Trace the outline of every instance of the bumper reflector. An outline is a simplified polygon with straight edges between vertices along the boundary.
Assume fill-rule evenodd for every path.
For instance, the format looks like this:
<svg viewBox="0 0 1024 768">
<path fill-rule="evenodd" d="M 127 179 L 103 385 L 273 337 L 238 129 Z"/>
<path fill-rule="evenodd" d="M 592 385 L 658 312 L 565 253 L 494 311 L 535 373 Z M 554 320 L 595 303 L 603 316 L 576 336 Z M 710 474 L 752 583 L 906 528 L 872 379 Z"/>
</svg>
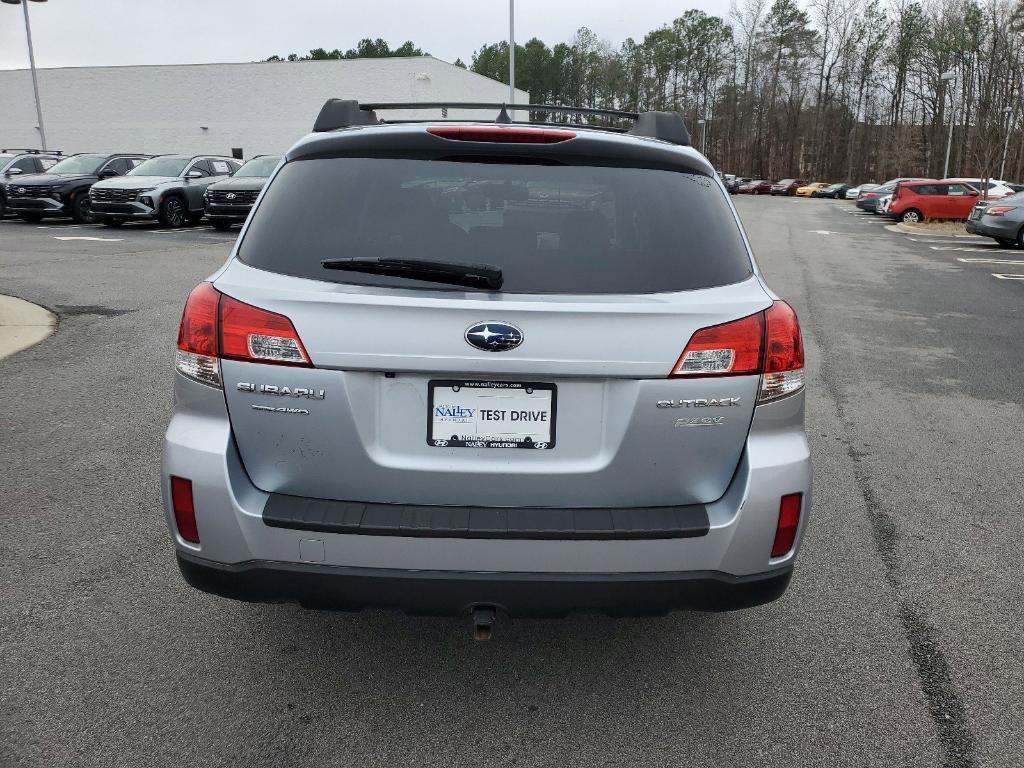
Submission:
<svg viewBox="0 0 1024 768">
<path fill-rule="evenodd" d="M 802 493 L 786 494 L 781 497 L 778 523 L 771 553 L 772 558 L 782 557 L 789 553 L 793 548 L 799 524 L 802 501 Z"/>
<path fill-rule="evenodd" d="M 180 536 L 187 541 L 198 544 L 200 540 L 197 528 L 194 506 L 191 480 L 171 475 L 170 480 L 172 507 L 174 512 L 177 530 Z"/>
</svg>

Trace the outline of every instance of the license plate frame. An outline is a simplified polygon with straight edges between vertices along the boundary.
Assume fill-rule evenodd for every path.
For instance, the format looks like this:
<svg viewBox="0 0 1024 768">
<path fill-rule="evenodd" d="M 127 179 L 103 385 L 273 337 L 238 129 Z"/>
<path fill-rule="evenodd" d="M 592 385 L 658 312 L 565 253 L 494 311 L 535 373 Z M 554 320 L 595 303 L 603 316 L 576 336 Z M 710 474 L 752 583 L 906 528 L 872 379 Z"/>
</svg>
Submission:
<svg viewBox="0 0 1024 768">
<path fill-rule="evenodd" d="M 464 448 L 528 450 L 550 450 L 555 447 L 557 430 L 557 385 L 546 382 L 451 379 L 433 379 L 428 381 L 428 406 L 426 414 L 426 441 L 428 446 L 438 448 Z M 471 415 L 472 421 L 452 422 L 453 434 L 447 435 L 435 432 L 438 422 L 435 417 L 436 393 L 445 388 L 454 389 L 453 394 L 466 390 L 475 394 L 470 397 L 461 396 L 459 400 L 481 402 L 490 397 L 502 397 L 497 393 L 514 393 L 522 396 L 515 399 L 526 401 L 533 399 L 534 392 L 550 392 L 546 410 L 548 417 L 547 439 L 534 440 L 530 434 L 511 435 L 505 432 L 505 438 L 494 434 L 475 437 L 458 431 L 456 424 L 464 424 L 476 431 L 478 422 L 476 413 Z M 533 434 L 544 437 L 543 430 Z M 504 416 L 501 423 L 506 423 Z"/>
</svg>

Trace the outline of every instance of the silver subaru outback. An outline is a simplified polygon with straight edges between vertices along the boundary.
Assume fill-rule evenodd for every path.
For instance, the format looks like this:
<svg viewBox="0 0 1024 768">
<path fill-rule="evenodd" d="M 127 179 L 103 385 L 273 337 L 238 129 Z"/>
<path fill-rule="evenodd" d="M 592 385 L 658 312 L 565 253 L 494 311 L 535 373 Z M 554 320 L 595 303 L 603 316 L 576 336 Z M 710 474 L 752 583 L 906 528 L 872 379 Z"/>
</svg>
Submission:
<svg viewBox="0 0 1024 768">
<path fill-rule="evenodd" d="M 353 610 L 374 606 L 434 615 L 472 615 L 483 632 L 495 615 L 538 616 L 581 610 L 621 615 L 661 614 L 673 609 L 730 610 L 778 599 L 788 585 L 809 511 L 811 471 L 804 427 L 804 353 L 796 313 L 766 286 L 723 186 L 674 113 L 610 113 L 633 126 L 619 131 L 569 123 L 488 122 L 435 120 L 388 122 L 377 116 L 396 106 L 330 100 L 309 135 L 290 149 L 263 190 L 227 264 L 191 292 L 185 305 L 176 349 L 175 408 L 165 436 L 162 475 L 166 516 L 184 579 L 199 589 L 231 598 Z"/>
</svg>

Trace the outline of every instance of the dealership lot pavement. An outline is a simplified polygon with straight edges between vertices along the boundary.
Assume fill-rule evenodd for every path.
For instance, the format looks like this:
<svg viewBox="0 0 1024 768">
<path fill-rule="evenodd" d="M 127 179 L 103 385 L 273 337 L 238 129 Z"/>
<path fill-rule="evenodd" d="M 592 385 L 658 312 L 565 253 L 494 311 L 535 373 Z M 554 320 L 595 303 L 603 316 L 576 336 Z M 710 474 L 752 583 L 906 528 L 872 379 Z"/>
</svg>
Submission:
<svg viewBox="0 0 1024 768">
<path fill-rule="evenodd" d="M 492 644 L 473 644 L 463 623 L 374 612 L 351 616 L 227 602 L 186 589 L 177 572 L 159 505 L 158 471 L 161 435 L 170 406 L 171 355 L 184 296 L 225 260 L 235 236 L 201 227 L 170 232 L 142 225 L 114 229 L 0 222 L 0 292 L 41 304 L 59 315 L 57 334 L 0 362 L 7 407 L 0 414 L 0 649 L 6 670 L 0 688 L 0 766 L 210 765 L 496 765 L 876 766 L 1017 766 L 1024 737 L 1024 660 L 1020 640 L 1024 414 L 1019 373 L 1024 343 L 1024 280 L 992 275 L 1024 275 L 1024 254 L 961 238 L 901 234 L 834 201 L 739 198 L 737 204 L 766 277 L 802 316 L 809 363 L 808 424 L 815 464 L 814 516 L 790 591 L 779 602 L 746 612 L 630 621 L 587 616 L 503 625 Z"/>
</svg>

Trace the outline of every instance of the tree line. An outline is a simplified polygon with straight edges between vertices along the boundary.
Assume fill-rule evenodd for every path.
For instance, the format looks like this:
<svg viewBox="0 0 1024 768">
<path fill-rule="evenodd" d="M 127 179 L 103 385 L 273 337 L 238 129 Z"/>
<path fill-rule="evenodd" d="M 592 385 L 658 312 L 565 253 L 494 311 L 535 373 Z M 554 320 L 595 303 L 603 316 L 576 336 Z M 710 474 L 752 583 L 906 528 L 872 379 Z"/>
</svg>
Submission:
<svg viewBox="0 0 1024 768">
<path fill-rule="evenodd" d="M 1004 178 L 1021 181 L 1024 177 L 1024 0 L 808 0 L 803 8 L 794 0 L 737 0 L 727 19 L 693 9 L 637 40 L 629 38 L 616 46 L 582 27 L 571 41 L 549 45 L 536 37 L 516 46 L 516 83 L 537 103 L 642 111 L 671 110 L 681 113 L 694 141 L 721 170 L 759 178 L 800 177 L 825 181 L 878 181 L 895 176 L 942 177 L 950 125 L 953 131 L 949 163 L 950 176 L 998 177 L 1008 137 Z M 497 80 L 508 83 L 508 43 L 485 44 L 473 54 L 470 69 Z M 368 39 L 351 51 L 327 58 L 344 58 L 381 42 Z M 534 120 L 569 119 L 535 113 Z M 406 53 L 390 55 L 417 55 L 411 41 Z"/>
</svg>

